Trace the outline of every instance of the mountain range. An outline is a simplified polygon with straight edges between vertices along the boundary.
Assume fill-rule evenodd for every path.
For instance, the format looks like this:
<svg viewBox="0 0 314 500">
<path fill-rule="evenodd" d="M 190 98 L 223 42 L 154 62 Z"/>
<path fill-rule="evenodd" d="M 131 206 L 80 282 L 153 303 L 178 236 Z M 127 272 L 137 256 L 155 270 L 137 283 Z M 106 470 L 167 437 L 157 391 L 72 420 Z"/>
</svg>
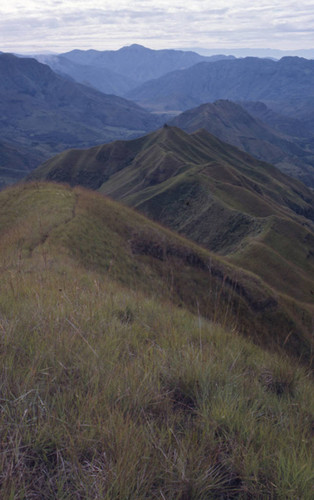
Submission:
<svg viewBox="0 0 314 500">
<path fill-rule="evenodd" d="M 2 139 L 10 144 L 32 149 L 34 153 L 46 158 L 69 147 L 89 146 L 118 138 L 128 138 L 135 137 L 155 128 L 160 121 L 149 113 L 135 104 L 120 97 L 105 94 L 56 74 L 48 66 L 30 58 L 20 58 L 10 54 L 0 54 L 0 132 Z"/>
<path fill-rule="evenodd" d="M 273 107 L 276 104 L 272 103 L 272 108 L 268 107 L 264 102 L 258 101 L 238 101 L 238 104 L 250 114 L 277 131 L 281 133 L 298 139 L 298 140 L 303 139 L 305 144 L 313 144 L 313 129 L 308 126 L 302 118 L 302 115 L 299 119 L 292 112 L 289 116 L 286 114 L 282 114 L 282 109 L 274 111 Z"/>
<path fill-rule="evenodd" d="M 314 85 L 314 61 L 295 57 L 285 57 L 277 61 L 249 57 L 244 59 L 222 60 L 211 63 L 203 62 L 197 64 L 190 68 L 174 71 L 152 81 L 147 82 L 126 94 L 131 99 L 151 109 L 160 110 L 185 110 L 199 105 L 206 102 L 212 102 L 222 98 L 237 101 L 261 101 L 269 104 L 276 103 L 279 110 L 283 111 L 283 105 L 288 108 L 284 110 L 288 115 L 299 108 L 298 117 L 303 116 L 301 112 L 311 114 L 313 110 Z M 308 103 L 301 108 L 305 101 Z"/>
<path fill-rule="evenodd" d="M 282 57 L 291 56 L 296 57 L 294 56 L 310 59 L 314 59 L 314 48 L 306 49 L 287 49 L 285 50 L 281 49 L 259 48 L 250 48 L 246 47 L 238 48 L 231 47 L 218 48 L 190 47 L 189 50 L 192 50 L 200 54 L 209 56 L 214 55 L 219 53 L 226 54 L 231 54 L 236 57 L 254 57 L 276 59 L 281 59 Z"/>
<path fill-rule="evenodd" d="M 88 84 L 106 93 L 113 93 L 117 95 L 124 95 L 133 88 L 149 80 L 157 78 L 177 69 L 184 69 L 203 61 L 212 62 L 222 59 L 233 59 L 233 56 L 216 55 L 209 57 L 200 55 L 195 52 L 165 49 L 161 50 L 153 50 L 134 43 L 115 51 L 75 50 L 58 55 L 40 55 L 35 57 L 40 61 L 47 64 L 56 72 L 69 75 L 79 82 Z"/>
<path fill-rule="evenodd" d="M 146 82 L 148 90 L 158 82 L 158 92 L 163 95 L 167 92 L 168 80 L 177 75 L 180 81 L 173 90 L 176 100 L 181 99 L 180 88 L 186 86 L 188 96 L 186 104 L 194 101 L 193 94 L 195 89 L 199 101 L 206 88 L 212 98 L 215 85 L 223 96 L 229 95 L 231 89 L 241 108 L 235 104 L 214 104 L 196 108 L 169 122 L 188 131 L 204 128 L 220 138 L 268 162 L 273 163 L 285 172 L 298 178 L 309 186 L 313 185 L 313 156 L 314 116 L 309 87 L 313 62 L 295 58 L 286 58 L 279 61 L 259 60 L 255 58 L 217 60 L 211 57 L 210 62 L 193 64 L 201 58 L 195 53 L 171 51 L 154 51 L 137 45 L 114 51 L 76 51 L 58 56 L 45 56 L 61 75 L 32 59 L 19 58 L 6 54 L 0 56 L 0 72 L 3 77 L 0 86 L 0 108 L 2 115 L 0 130 L 3 139 L 12 149 L 22 147 L 25 154 L 26 162 L 31 168 L 58 152 L 71 147 L 86 147 L 117 139 L 127 139 L 141 135 L 160 126 L 167 118 L 157 113 L 153 115 L 131 102 L 113 95 L 104 94 L 92 88 L 89 76 L 93 74 L 98 81 L 93 84 L 109 92 L 115 91 L 118 85 L 120 93 L 125 92 L 129 85 L 137 85 L 128 74 L 132 63 L 137 69 L 138 79 L 149 78 L 153 67 L 160 72 L 166 71 L 170 68 L 192 64 L 192 68 L 166 74 L 161 78 Z M 15 158 L 3 152 L 2 183 L 9 183 L 16 178 L 16 166 L 9 160 Z M 282 90 L 281 97 L 284 101 L 276 101 L 275 97 L 278 84 Z M 197 88 L 201 81 L 198 73 L 201 68 L 204 79 L 202 92 Z M 242 99 L 261 98 L 267 94 L 267 103 Z M 87 82 L 89 87 L 79 84 L 75 79 Z M 15 170 L 13 177 L 6 175 L 10 169 Z M 112 70 L 120 70 L 124 74 L 120 76 Z M 299 78 L 289 78 L 297 73 Z M 153 97 L 158 108 L 158 98 Z M 227 81 L 234 81 L 235 85 L 230 85 Z M 287 97 L 289 93 L 298 97 Z"/>
<path fill-rule="evenodd" d="M 194 63 L 195 54 L 149 50 L 137 45 L 112 52 L 76 51 L 55 57 L 50 67 L 35 60 L 0 53 L 0 362 L 4 375 L 1 381 L 0 498 L 51 498 L 165 498 L 169 499 L 312 498 L 313 344 L 314 293 L 314 174 L 312 66 L 297 57 L 279 61 L 231 60 Z M 147 76 L 147 90 L 175 76 L 179 82 L 176 94 L 163 94 L 167 86 L 143 103 L 156 111 L 151 112 L 126 99 L 94 90 L 97 84 L 107 91 L 138 92 Z M 231 93 L 236 102 L 224 99 L 202 103 L 184 112 L 183 107 L 220 90 L 225 94 Z M 160 76 L 168 68 L 181 70 Z M 2 188 L 27 176 L 26 181 Z M 115 72 L 123 65 L 125 74 Z"/>
<path fill-rule="evenodd" d="M 136 86 L 136 82 L 127 76 L 118 74 L 105 67 L 93 65 L 93 60 L 80 63 L 63 55 L 40 55 L 35 57 L 40 63 L 47 64 L 53 71 L 62 76 L 94 88 L 106 94 L 123 95 L 128 91 Z"/>
<path fill-rule="evenodd" d="M 278 296 L 285 296 L 287 308 L 298 312 L 298 329 L 302 323 L 302 314 L 308 329 L 313 307 L 314 279 L 314 194 L 301 183 L 285 175 L 274 167 L 258 160 L 232 146 L 222 142 L 204 130 L 189 135 L 176 127 L 165 127 L 144 137 L 129 141 L 120 141 L 86 150 L 73 150 L 65 152 L 46 162 L 32 173 L 31 179 L 50 180 L 89 187 L 139 210 L 151 218 L 167 226 L 221 256 L 243 273 L 250 272 L 271 290 L 271 300 L 265 308 L 276 308 Z"/>
<path fill-rule="evenodd" d="M 241 106 L 231 101 L 221 100 L 212 103 L 207 103 L 184 112 L 167 123 L 176 126 L 190 133 L 203 128 L 223 141 L 231 144 L 249 153 L 259 159 L 275 165 L 285 173 L 299 179 L 308 186 L 314 187 L 314 141 L 308 141 L 303 138 L 292 137 L 275 130 L 250 114 Z M 266 106 L 262 104 L 252 103 L 253 110 L 260 107 L 267 112 Z M 293 124 L 292 133 L 296 131 L 296 124 Z"/>
</svg>

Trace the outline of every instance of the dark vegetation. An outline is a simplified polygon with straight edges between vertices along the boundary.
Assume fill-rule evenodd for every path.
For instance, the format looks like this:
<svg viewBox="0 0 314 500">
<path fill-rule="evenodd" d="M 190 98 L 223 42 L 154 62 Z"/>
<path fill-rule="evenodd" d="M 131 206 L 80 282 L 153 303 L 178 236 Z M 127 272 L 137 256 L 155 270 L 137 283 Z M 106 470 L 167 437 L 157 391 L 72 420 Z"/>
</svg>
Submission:
<svg viewBox="0 0 314 500">
<path fill-rule="evenodd" d="M 12 144 L 6 141 L 0 141 L 0 190 L 8 184 L 12 184 L 24 178 L 37 166 L 46 159 L 46 155 L 29 147 L 23 147 L 17 144 L 12 145 Z"/>
</svg>

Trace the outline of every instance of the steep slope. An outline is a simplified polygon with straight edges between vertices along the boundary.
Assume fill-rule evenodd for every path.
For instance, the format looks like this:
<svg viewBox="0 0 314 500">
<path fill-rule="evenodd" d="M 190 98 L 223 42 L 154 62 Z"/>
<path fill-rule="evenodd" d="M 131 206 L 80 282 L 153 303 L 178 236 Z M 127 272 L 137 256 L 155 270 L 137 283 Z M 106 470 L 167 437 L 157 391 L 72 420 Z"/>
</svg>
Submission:
<svg viewBox="0 0 314 500">
<path fill-rule="evenodd" d="M 266 102 L 290 102 L 295 98 L 294 110 L 303 101 L 312 99 L 314 95 L 314 61 L 295 57 L 286 57 L 278 61 L 254 58 L 249 58 L 217 61 L 211 64 L 204 62 L 187 69 L 170 73 L 162 77 L 146 83 L 127 94 L 127 97 L 152 109 L 163 110 L 184 110 L 195 107 L 206 102 L 212 102 L 220 99 L 261 101 Z"/>
<path fill-rule="evenodd" d="M 23 178 L 32 170 L 46 159 L 46 155 L 32 149 L 33 148 L 22 147 L 18 144 L 14 144 L 2 141 L 0 141 L 0 189 Z"/>
<path fill-rule="evenodd" d="M 60 257 L 73 259 L 86 268 L 110 274 L 113 278 L 137 290 L 153 293 L 205 316 L 233 326 L 238 330 L 250 336 L 261 345 L 287 351 L 293 355 L 302 358 L 304 362 L 309 362 L 311 349 L 310 309 L 305 304 L 291 300 L 285 294 L 276 293 L 253 274 L 239 268 L 161 227 L 142 216 L 95 193 L 84 191 L 80 188 L 72 189 L 58 185 L 34 183 L 8 189 L 0 193 L 0 226 L 2 265 L 5 270 L 13 263 L 17 266 L 36 255 L 47 266 L 53 266 L 54 260 Z"/>
<path fill-rule="evenodd" d="M 308 126 L 304 123 L 303 118 L 299 119 L 294 116 L 290 116 L 282 114 L 283 110 L 282 108 L 279 113 L 275 111 L 262 102 L 258 101 L 240 101 L 237 103 L 251 115 L 257 118 L 277 131 L 289 136 L 297 138 L 298 140 L 303 139 L 305 143 L 309 138 L 312 145 L 313 130 L 310 130 Z"/>
<path fill-rule="evenodd" d="M 249 270 L 264 281 L 273 291 L 275 303 L 278 292 L 292 301 L 290 307 L 296 310 L 300 307 L 313 315 L 314 291 L 314 234 L 313 230 L 314 210 L 314 194 L 301 183 L 285 175 L 273 166 L 264 163 L 202 131 L 189 135 L 175 127 L 165 127 L 158 131 L 133 141 L 117 142 L 84 151 L 68 151 L 48 161 L 33 173 L 33 178 L 54 180 L 84 185 L 93 188 L 143 212 L 148 216 L 164 224 L 213 251 L 224 256 L 231 263 L 235 263 L 242 271 Z"/>
<path fill-rule="evenodd" d="M 209 253 L 174 235 L 133 212 L 94 193 L 53 184 L 36 184 L 11 188 L 0 193 L 0 329 L 1 335 L 0 498 L 148 499 L 268 498 L 311 498 L 312 466 L 313 381 L 308 371 L 290 357 L 260 348 L 236 333 L 227 309 L 223 328 L 201 316 L 204 295 L 211 303 L 217 276 L 204 273 L 190 257 L 208 258 Z M 155 247 L 142 246 L 142 253 L 134 252 L 134 237 L 139 245 L 144 235 L 156 243 Z M 162 261 L 157 251 L 162 241 L 173 253 Z M 197 298 L 201 299 L 195 316 L 184 307 Z M 226 304 L 220 281 L 216 311 Z M 177 308 L 173 303 L 186 286 L 187 292 Z"/>
<path fill-rule="evenodd" d="M 35 56 L 38 61 L 51 67 L 51 69 L 62 76 L 66 75 L 78 82 L 95 88 L 106 94 L 112 94 L 120 96 L 124 95 L 125 93 L 135 87 L 137 83 L 127 76 L 118 74 L 105 67 L 94 65 L 92 65 L 92 59 L 89 64 L 80 64 L 71 60 L 61 55 L 38 55 L 40 56 Z"/>
<path fill-rule="evenodd" d="M 162 49 L 164 50 L 153 50 L 134 43 L 133 45 L 123 47 L 117 51 L 77 50 L 61 54 L 66 59 L 80 65 L 89 66 L 96 68 L 105 68 L 128 79 L 132 80 L 138 84 L 159 77 L 177 69 L 184 69 L 202 61 L 207 61 L 211 62 L 220 59 L 229 59 L 229 57 L 221 55 L 209 57 L 202 56 L 194 52 L 189 51 Z"/>
<path fill-rule="evenodd" d="M 57 75 L 47 66 L 39 63 L 35 59 L 25 58 L 19 58 L 9 54 L 1 54 L 0 59 L 0 132 L 2 139 L 44 153 L 46 158 L 66 148 L 80 146 L 84 147 L 118 138 L 126 138 L 135 137 L 155 128 L 158 120 L 136 105 L 126 100 L 115 96 L 105 95 L 93 89 L 68 80 Z"/>
<path fill-rule="evenodd" d="M 276 166 L 285 173 L 299 179 L 309 186 L 314 187 L 314 144 L 309 143 L 306 150 L 304 141 L 278 133 L 249 114 L 239 105 L 230 101 L 222 100 L 212 103 L 208 103 L 184 112 L 172 120 L 168 124 L 176 126 L 190 133 L 203 128 L 220 139 L 233 145 L 260 159 Z"/>
</svg>

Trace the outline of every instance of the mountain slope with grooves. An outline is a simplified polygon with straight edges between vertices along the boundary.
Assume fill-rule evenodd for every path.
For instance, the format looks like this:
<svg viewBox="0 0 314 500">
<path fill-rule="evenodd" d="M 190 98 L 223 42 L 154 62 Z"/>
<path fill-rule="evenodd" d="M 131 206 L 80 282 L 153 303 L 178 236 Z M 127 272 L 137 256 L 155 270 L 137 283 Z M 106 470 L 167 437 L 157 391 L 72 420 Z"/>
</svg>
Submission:
<svg viewBox="0 0 314 500">
<path fill-rule="evenodd" d="M 313 315 L 314 291 L 314 194 L 301 183 L 285 175 L 273 166 L 266 164 L 235 148 L 222 142 L 204 130 L 189 135 L 176 127 L 166 127 L 134 141 L 120 141 L 83 151 L 68 151 L 48 161 L 33 173 L 33 179 L 45 179 L 84 185 L 103 193 L 141 211 L 149 217 L 160 222 L 220 255 L 243 271 L 251 271 L 272 289 L 274 298 L 283 293 L 294 304 L 293 309 L 301 308 Z"/>
<path fill-rule="evenodd" d="M 94 66 L 86 61 L 86 64 L 81 64 L 61 55 L 42 55 L 38 56 L 35 56 L 38 61 L 49 66 L 55 72 L 63 76 L 69 77 L 79 83 L 90 86 L 106 94 L 112 94 L 118 96 L 122 96 L 123 95 L 132 88 L 136 86 L 136 83 L 126 75 L 121 75 L 116 73 L 105 67 Z"/>
<path fill-rule="evenodd" d="M 250 336 L 262 346 L 285 350 L 294 356 L 301 357 L 305 363 L 310 361 L 310 351 L 309 310 L 280 293 L 274 294 L 272 289 L 251 273 L 240 269 L 202 248 L 162 227 L 131 210 L 105 198 L 94 192 L 54 184 L 37 182 L 10 188 L 0 193 L 0 250 L 3 267 L 29 259 L 33 256 L 42 256 L 45 265 L 53 266 L 54 259 L 61 257 L 77 260 L 80 266 L 110 274 L 113 278 L 133 288 L 156 293 L 207 317 L 233 325 L 241 332 Z"/>
</svg>

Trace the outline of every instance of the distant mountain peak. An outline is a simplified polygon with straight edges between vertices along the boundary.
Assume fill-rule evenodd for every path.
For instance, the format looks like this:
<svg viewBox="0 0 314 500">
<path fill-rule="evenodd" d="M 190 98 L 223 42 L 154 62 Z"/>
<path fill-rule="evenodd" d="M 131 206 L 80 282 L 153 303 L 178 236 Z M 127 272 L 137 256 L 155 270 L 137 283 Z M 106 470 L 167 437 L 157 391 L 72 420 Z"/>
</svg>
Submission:
<svg viewBox="0 0 314 500">
<path fill-rule="evenodd" d="M 142 45 L 134 43 L 135 44 L 130 44 L 132 45 L 122 47 L 120 50 L 132 49 L 133 50 L 153 50 L 151 49 L 150 49 Z"/>
<path fill-rule="evenodd" d="M 83 51 L 74 50 L 61 55 L 75 63 L 86 66 L 92 66 L 98 68 L 106 68 L 135 82 L 140 83 L 157 78 L 176 69 L 181 69 L 190 67 L 202 61 L 209 61 L 213 62 L 213 59 L 202 56 L 194 52 L 174 49 L 161 49 L 155 50 L 136 43 L 115 50 L 93 51 L 95 50 Z M 226 56 L 219 56 L 223 58 Z"/>
</svg>

